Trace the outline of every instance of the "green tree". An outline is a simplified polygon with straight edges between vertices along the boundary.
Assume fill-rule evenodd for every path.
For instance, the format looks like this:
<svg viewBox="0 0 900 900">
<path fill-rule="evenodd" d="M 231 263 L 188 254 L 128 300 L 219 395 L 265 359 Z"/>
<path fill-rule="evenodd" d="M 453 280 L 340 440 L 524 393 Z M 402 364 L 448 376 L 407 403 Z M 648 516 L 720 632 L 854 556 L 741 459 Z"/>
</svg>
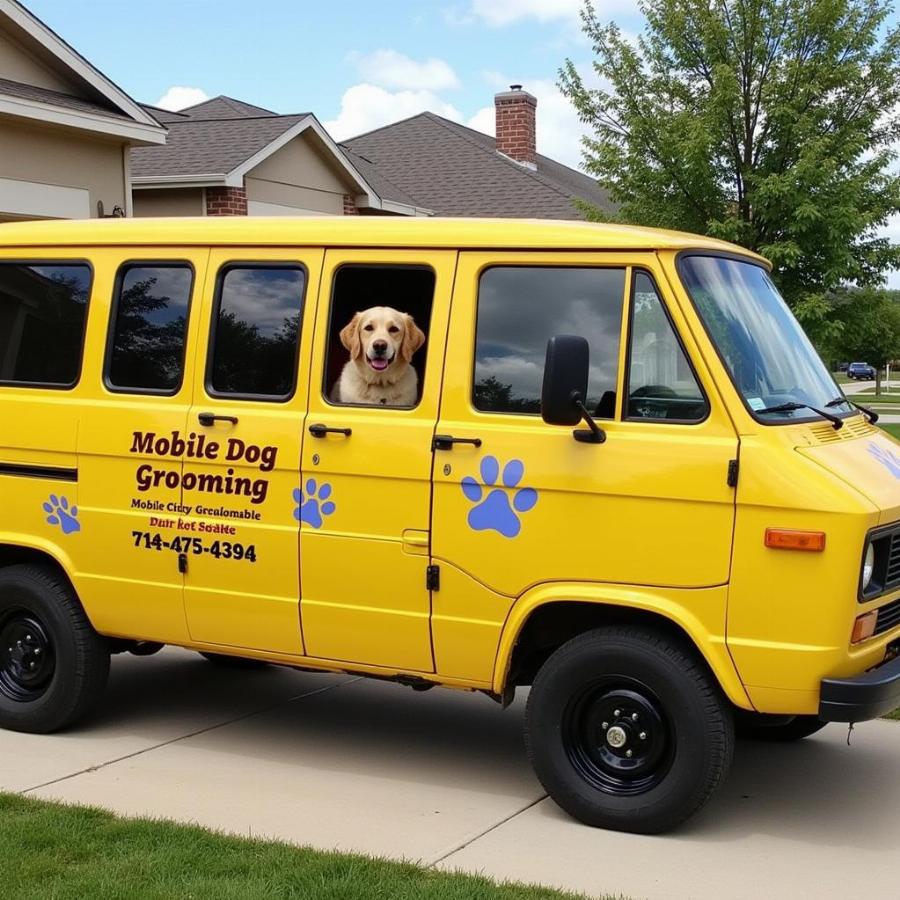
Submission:
<svg viewBox="0 0 900 900">
<path fill-rule="evenodd" d="M 885 271 L 900 264 L 900 250 L 876 232 L 900 206 L 900 176 L 890 171 L 900 128 L 900 28 L 888 28 L 889 0 L 640 0 L 647 26 L 635 44 L 613 24 L 601 23 L 590 1 L 582 12 L 583 29 L 593 47 L 597 88 L 585 82 L 570 59 L 560 71 L 560 86 L 594 134 L 585 140 L 585 164 L 618 205 L 618 221 L 693 231 L 733 241 L 767 256 L 775 264 L 775 278 L 791 305 L 849 282 L 864 285 L 880 284 Z"/>
<path fill-rule="evenodd" d="M 900 304 L 888 292 L 869 289 L 849 291 L 836 305 L 834 318 L 841 326 L 835 345 L 847 361 L 864 361 L 876 367 L 876 394 L 880 394 L 882 373 L 887 363 L 900 359 Z"/>
</svg>

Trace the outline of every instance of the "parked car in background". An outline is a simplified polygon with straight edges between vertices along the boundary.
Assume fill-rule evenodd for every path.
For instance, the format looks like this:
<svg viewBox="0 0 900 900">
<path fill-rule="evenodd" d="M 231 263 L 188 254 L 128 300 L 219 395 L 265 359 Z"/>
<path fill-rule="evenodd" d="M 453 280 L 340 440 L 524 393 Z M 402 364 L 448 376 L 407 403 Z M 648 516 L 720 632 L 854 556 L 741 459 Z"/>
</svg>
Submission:
<svg viewBox="0 0 900 900">
<path fill-rule="evenodd" d="M 855 362 L 850 364 L 847 370 L 847 374 L 851 379 L 864 380 L 874 380 L 876 376 L 876 369 L 867 363 L 861 362 Z"/>
<path fill-rule="evenodd" d="M 849 363 L 845 362 L 840 362 L 837 367 L 837 371 L 842 373 L 847 372 L 849 367 Z"/>
</svg>

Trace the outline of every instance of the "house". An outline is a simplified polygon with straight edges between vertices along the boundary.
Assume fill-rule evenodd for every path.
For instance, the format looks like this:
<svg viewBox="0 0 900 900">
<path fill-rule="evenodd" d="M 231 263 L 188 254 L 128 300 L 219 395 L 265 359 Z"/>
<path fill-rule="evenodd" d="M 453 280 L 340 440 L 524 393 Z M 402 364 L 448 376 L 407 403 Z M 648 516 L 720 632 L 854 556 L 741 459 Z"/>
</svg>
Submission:
<svg viewBox="0 0 900 900">
<path fill-rule="evenodd" d="M 132 148 L 164 144 L 167 132 L 152 113 L 139 105 L 16 0 L 0 0 L 0 221 L 35 218 L 80 218 L 130 214 L 132 194 L 128 157 Z"/>
<path fill-rule="evenodd" d="M 174 113 L 145 105 L 145 110 L 164 123 L 169 132 L 165 145 L 136 148 L 131 155 L 134 216 L 383 214 L 428 215 L 412 199 L 370 170 L 365 175 L 345 151 L 335 143 L 312 113 L 284 115 L 232 98 L 220 96 Z M 379 192 L 387 186 L 391 197 L 387 201 Z"/>
<path fill-rule="evenodd" d="M 399 187 L 408 198 L 442 216 L 585 219 L 584 204 L 608 210 L 611 205 L 607 194 L 591 177 L 536 152 L 536 97 L 514 84 L 509 90 L 495 95 L 496 139 L 427 111 L 345 141 L 342 145 L 361 170 L 375 172 L 389 184 Z"/>
<path fill-rule="evenodd" d="M 609 209 L 608 197 L 595 180 L 536 151 L 536 99 L 518 85 L 495 96 L 496 139 L 427 111 L 336 145 L 313 114 L 282 115 L 232 98 L 218 97 L 176 113 L 146 107 L 170 129 L 166 146 L 137 148 L 132 155 L 135 215 L 243 215 L 373 214 L 585 219 L 584 204 Z"/>
</svg>

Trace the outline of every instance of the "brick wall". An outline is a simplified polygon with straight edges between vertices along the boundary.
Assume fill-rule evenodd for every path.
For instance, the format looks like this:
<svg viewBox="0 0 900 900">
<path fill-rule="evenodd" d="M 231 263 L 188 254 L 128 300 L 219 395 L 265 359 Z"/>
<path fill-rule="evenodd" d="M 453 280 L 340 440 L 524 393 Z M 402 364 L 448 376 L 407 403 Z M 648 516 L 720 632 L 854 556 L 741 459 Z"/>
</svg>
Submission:
<svg viewBox="0 0 900 900">
<path fill-rule="evenodd" d="M 206 191 L 206 215 L 211 216 L 223 216 L 244 215 L 248 214 L 246 190 L 242 187 L 208 187 Z"/>
<path fill-rule="evenodd" d="M 520 163 L 534 166 L 536 162 L 536 98 L 517 85 L 513 85 L 510 91 L 497 94 L 495 98 L 496 132 L 496 149 Z"/>
<path fill-rule="evenodd" d="M 354 199 L 351 195 L 343 194 L 343 215 L 360 215 Z"/>
</svg>

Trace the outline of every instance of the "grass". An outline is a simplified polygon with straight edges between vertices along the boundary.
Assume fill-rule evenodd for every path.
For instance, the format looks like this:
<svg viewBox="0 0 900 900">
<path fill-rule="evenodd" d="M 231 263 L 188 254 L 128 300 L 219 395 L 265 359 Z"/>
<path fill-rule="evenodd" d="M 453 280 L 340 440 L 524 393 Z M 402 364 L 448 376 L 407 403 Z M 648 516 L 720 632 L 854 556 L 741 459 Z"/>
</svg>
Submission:
<svg viewBox="0 0 900 900">
<path fill-rule="evenodd" d="M 900 440 L 900 424 L 885 424 L 880 426 L 883 430 L 899 440 Z"/>
<path fill-rule="evenodd" d="M 892 719 L 900 721 L 900 709 L 898 709 L 893 712 L 886 715 L 885 718 Z"/>
<path fill-rule="evenodd" d="M 278 842 L 232 837 L 198 828 L 154 820 L 125 820 L 96 809 L 55 804 L 0 792 L 0 880 L 3 896 L 26 900 L 73 900 L 127 897 L 131 900 L 165 900 L 179 898 L 219 900 L 294 898 L 324 900 L 563 900 L 582 896 L 539 887 L 494 882 L 486 878 L 426 869 L 415 865 L 289 846 Z M 302 796 L 285 800 L 302 806 Z"/>
</svg>

